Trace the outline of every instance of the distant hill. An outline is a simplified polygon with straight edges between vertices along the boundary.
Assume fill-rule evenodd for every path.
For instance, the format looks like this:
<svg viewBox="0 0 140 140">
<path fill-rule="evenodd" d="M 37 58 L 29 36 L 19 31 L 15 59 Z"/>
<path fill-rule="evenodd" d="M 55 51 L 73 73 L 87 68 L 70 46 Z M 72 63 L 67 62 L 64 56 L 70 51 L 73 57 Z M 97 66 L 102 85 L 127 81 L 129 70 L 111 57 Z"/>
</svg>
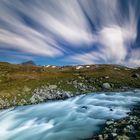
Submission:
<svg viewBox="0 0 140 140">
<path fill-rule="evenodd" d="M 35 62 L 31 60 L 29 61 L 27 61 L 20 64 L 24 65 L 31 65 L 36 66 Z"/>
</svg>

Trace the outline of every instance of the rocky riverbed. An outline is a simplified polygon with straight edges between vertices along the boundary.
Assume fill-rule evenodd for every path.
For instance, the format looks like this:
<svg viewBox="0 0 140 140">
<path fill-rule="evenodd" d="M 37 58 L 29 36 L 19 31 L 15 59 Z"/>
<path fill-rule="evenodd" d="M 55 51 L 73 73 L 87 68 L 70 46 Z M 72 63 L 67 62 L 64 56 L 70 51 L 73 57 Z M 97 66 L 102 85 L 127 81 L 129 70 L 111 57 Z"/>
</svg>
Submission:
<svg viewBox="0 0 140 140">
<path fill-rule="evenodd" d="M 140 140 L 140 104 L 139 104 L 133 108 L 132 111 L 133 112 L 128 113 L 128 116 L 122 119 L 116 121 L 112 120 L 108 120 L 106 123 L 105 127 L 100 134 L 97 135 L 90 139 L 87 140 Z"/>
</svg>

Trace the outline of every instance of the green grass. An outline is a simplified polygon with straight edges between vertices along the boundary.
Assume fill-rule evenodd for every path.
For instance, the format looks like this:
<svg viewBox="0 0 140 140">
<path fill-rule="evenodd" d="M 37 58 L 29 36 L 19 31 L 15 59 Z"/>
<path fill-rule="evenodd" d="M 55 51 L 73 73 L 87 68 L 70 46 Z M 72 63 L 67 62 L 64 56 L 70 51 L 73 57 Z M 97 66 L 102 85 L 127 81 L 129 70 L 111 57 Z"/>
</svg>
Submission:
<svg viewBox="0 0 140 140">
<path fill-rule="evenodd" d="M 4 99 L 8 98 L 7 99 L 12 101 L 15 97 L 19 100 L 24 99 L 29 99 L 32 95 L 33 90 L 38 87 L 40 87 L 43 85 L 57 85 L 59 89 L 67 91 L 72 91 L 73 93 L 79 90 L 75 88 L 72 84 L 68 84 L 68 81 L 72 81 L 76 80 L 79 83 L 83 83 L 86 85 L 94 86 L 97 90 L 101 90 L 101 87 L 104 82 L 107 82 L 112 84 L 113 89 L 116 89 L 124 87 L 124 86 L 132 88 L 140 88 L 140 78 L 138 79 L 132 77 L 133 72 L 134 73 L 138 73 L 140 76 L 140 69 L 135 69 L 125 70 L 125 68 L 112 65 L 99 65 L 96 69 L 94 65 L 89 68 L 85 68 L 78 70 L 77 70 L 73 67 L 64 67 L 63 69 L 57 68 L 48 68 L 36 66 L 25 66 L 12 64 L 1 62 L 0 63 L 0 98 Z M 118 67 L 118 69 L 114 69 L 114 67 Z M 108 76 L 109 78 L 107 79 L 104 77 Z M 30 89 L 26 92 L 25 89 Z"/>
</svg>

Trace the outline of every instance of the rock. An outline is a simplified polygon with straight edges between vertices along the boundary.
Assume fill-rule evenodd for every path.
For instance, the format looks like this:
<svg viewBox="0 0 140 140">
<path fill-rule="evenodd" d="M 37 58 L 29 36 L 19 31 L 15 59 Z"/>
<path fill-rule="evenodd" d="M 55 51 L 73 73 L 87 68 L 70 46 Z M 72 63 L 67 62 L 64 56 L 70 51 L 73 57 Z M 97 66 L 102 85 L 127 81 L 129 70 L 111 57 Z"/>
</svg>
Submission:
<svg viewBox="0 0 140 140">
<path fill-rule="evenodd" d="M 135 73 L 131 76 L 134 78 L 140 78 L 140 75 L 137 73 Z"/>
<path fill-rule="evenodd" d="M 13 105 L 16 105 L 17 97 L 15 96 L 13 100 Z"/>
<path fill-rule="evenodd" d="M 49 88 L 52 89 L 56 89 L 57 87 L 57 85 L 49 85 Z"/>
<path fill-rule="evenodd" d="M 109 76 L 105 76 L 105 79 L 109 79 Z"/>
<path fill-rule="evenodd" d="M 107 140 L 109 136 L 107 135 L 109 134 L 104 134 L 103 137 L 104 135 L 104 140 Z"/>
<path fill-rule="evenodd" d="M 88 109 L 88 107 L 87 106 L 83 106 L 80 108 L 84 109 Z"/>
<path fill-rule="evenodd" d="M 117 135 L 117 133 L 111 133 L 113 137 L 116 137 Z"/>
<path fill-rule="evenodd" d="M 102 135 L 98 135 L 98 140 L 104 140 L 104 139 Z"/>
<path fill-rule="evenodd" d="M 71 96 L 68 92 L 64 92 L 66 93 L 63 93 L 62 97 L 63 95 L 63 98 L 70 98 Z"/>
<path fill-rule="evenodd" d="M 117 136 L 116 139 L 119 140 L 130 140 L 130 138 L 128 136 L 124 135 L 122 136 Z"/>
<path fill-rule="evenodd" d="M 36 101 L 35 96 L 34 94 L 30 99 L 30 101 L 32 104 L 37 103 L 37 99 Z"/>
<path fill-rule="evenodd" d="M 107 121 L 106 124 L 107 125 L 113 124 L 115 122 L 113 121 Z"/>
<path fill-rule="evenodd" d="M 28 102 L 24 99 L 20 99 L 22 100 L 20 101 L 22 104 L 26 104 Z"/>
<path fill-rule="evenodd" d="M 102 87 L 105 89 L 111 89 L 111 85 L 108 83 L 103 83 Z"/>
<path fill-rule="evenodd" d="M 5 103 L 4 100 L 3 101 L 0 97 L 0 105 L 3 106 L 4 106 Z"/>
</svg>

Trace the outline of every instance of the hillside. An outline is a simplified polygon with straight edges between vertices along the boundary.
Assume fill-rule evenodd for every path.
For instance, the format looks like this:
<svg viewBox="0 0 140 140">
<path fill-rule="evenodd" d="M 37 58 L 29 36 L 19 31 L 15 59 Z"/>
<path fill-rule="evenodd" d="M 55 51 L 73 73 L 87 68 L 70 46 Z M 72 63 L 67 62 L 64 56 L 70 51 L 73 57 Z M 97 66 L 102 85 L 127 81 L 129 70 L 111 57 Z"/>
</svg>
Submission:
<svg viewBox="0 0 140 140">
<path fill-rule="evenodd" d="M 140 68 L 134 69 L 129 68 L 117 65 L 90 65 L 74 66 L 56 67 L 48 66 L 50 67 L 45 67 L 30 65 L 20 65 L 12 64 L 4 62 L 0 62 L 0 108 L 6 108 L 11 106 L 20 105 L 33 104 L 46 101 L 52 99 L 50 100 L 57 99 L 62 99 L 81 94 L 86 93 L 105 90 L 103 91 L 126 90 L 132 88 L 140 88 Z"/>
</svg>

